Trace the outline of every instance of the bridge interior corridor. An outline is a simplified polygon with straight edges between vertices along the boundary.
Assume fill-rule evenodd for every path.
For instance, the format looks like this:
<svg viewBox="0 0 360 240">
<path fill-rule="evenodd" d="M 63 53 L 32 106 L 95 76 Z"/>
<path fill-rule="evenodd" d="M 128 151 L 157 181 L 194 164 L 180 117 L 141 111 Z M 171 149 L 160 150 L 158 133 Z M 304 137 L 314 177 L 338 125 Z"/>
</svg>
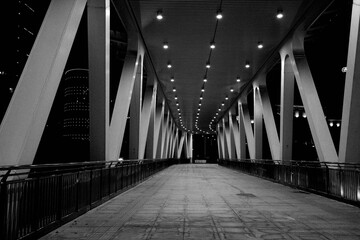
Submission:
<svg viewBox="0 0 360 240">
<path fill-rule="evenodd" d="M 356 207 L 307 192 L 302 191 L 236 171 L 214 164 L 178 164 L 170 167 L 154 175 L 146 181 L 127 191 L 46 235 L 41 239 L 167 239 L 304 239 L 360 239 L 360 209 Z"/>
</svg>

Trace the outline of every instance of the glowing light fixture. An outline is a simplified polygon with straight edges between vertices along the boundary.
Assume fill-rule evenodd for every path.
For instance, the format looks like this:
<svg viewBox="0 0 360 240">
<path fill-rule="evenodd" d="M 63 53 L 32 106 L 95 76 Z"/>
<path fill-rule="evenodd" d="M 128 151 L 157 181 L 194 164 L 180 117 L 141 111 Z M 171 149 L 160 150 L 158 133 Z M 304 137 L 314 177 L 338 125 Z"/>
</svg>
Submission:
<svg viewBox="0 0 360 240">
<path fill-rule="evenodd" d="M 169 80 L 172 82 L 174 82 L 175 81 L 173 77 Z"/>
<path fill-rule="evenodd" d="M 173 91 L 174 92 L 176 92 L 176 88 L 174 86 Z"/>
<path fill-rule="evenodd" d="M 156 17 L 158 20 L 162 20 L 163 18 L 162 12 L 163 11 L 159 10 L 158 9 Z"/>
<path fill-rule="evenodd" d="M 201 92 L 204 92 L 206 90 L 203 88 L 202 87 Z"/>
<path fill-rule="evenodd" d="M 203 80 L 203 82 L 207 82 L 207 78 L 205 77 Z"/>
<path fill-rule="evenodd" d="M 237 77 L 236 81 L 239 82 L 241 81 L 240 77 Z"/>
<path fill-rule="evenodd" d="M 222 11 L 220 10 L 218 10 L 216 14 L 216 18 L 220 20 L 221 19 L 223 18 Z"/>
<path fill-rule="evenodd" d="M 225 98 L 225 100 L 228 100 L 229 99 L 227 95 Z"/>
<path fill-rule="evenodd" d="M 294 116 L 296 117 L 294 118 L 298 118 L 300 115 L 298 111 L 295 111 Z"/>
<path fill-rule="evenodd" d="M 283 11 L 280 9 L 277 10 L 277 15 L 275 16 L 279 19 L 282 19 L 284 16 Z"/>
<path fill-rule="evenodd" d="M 213 49 L 215 49 L 215 42 L 211 42 L 210 44 L 210 48 Z"/>
<path fill-rule="evenodd" d="M 231 87 L 230 92 L 233 92 L 235 90 L 232 88 Z"/>
<path fill-rule="evenodd" d="M 260 50 L 261 49 L 264 47 L 262 42 L 260 41 L 259 41 L 257 46 Z"/>
<path fill-rule="evenodd" d="M 245 67 L 246 68 L 250 68 L 250 63 L 247 61 L 246 60 Z"/>
<path fill-rule="evenodd" d="M 206 68 L 210 69 L 209 68 L 211 67 L 210 62 L 207 62 L 206 64 Z"/>
<path fill-rule="evenodd" d="M 169 68 L 172 68 L 172 66 L 170 62 L 167 64 L 168 69 Z"/>
<path fill-rule="evenodd" d="M 168 43 L 166 42 L 164 42 L 163 47 L 164 49 L 168 49 L 169 47 Z"/>
</svg>

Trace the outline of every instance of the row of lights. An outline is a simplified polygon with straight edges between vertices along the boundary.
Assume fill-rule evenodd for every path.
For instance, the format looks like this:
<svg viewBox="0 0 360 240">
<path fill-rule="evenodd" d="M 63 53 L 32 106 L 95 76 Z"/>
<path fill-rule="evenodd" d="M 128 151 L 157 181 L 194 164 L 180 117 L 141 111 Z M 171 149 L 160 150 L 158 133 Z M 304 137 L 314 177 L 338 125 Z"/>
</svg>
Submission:
<svg viewBox="0 0 360 240">
<path fill-rule="evenodd" d="M 186 128 L 183 123 L 181 111 L 180 106 L 177 95 L 175 93 L 174 99 L 176 103 L 178 117 L 180 126 L 181 126 L 185 131 L 194 133 L 193 132 Z M 160 21 L 164 19 L 164 16 L 162 10 L 158 10 L 156 15 L 156 19 Z M 164 43 L 163 41 L 163 46 L 162 46 L 164 50 L 168 50 L 170 47 L 168 42 L 166 40 Z M 173 67 L 170 60 L 169 62 L 168 60 L 167 67 L 169 69 L 171 69 Z M 172 76 L 170 79 L 170 82 L 173 83 L 175 82 L 175 79 L 173 75 Z M 173 92 L 176 93 L 176 88 L 175 85 L 172 89 Z"/>
<path fill-rule="evenodd" d="M 212 128 L 212 126 L 215 122 L 219 114 L 219 112 L 221 112 L 223 105 L 224 107 L 224 102 L 222 102 L 220 106 L 211 120 L 209 124 L 209 129 L 214 132 L 216 131 Z M 282 9 L 278 9 L 277 11 L 276 18 L 278 19 L 282 19 L 284 16 L 283 10 Z M 258 49 L 262 49 L 264 48 L 264 44 L 263 41 L 258 41 L 257 46 Z M 249 60 L 245 61 L 245 68 L 248 69 L 251 67 Z M 236 80 L 237 83 L 240 83 L 241 81 L 240 77 L 237 77 Z M 231 88 L 230 88 L 230 92 L 233 93 L 235 89 Z M 226 94 L 225 101 L 226 101 L 229 99 L 227 95 Z M 251 121 L 252 125 L 254 122 L 252 119 Z M 306 115 L 305 116 L 306 118 Z"/>
<path fill-rule="evenodd" d="M 222 2 L 221 1 L 219 9 L 217 11 L 215 16 L 216 18 L 216 25 L 215 30 L 212 41 L 209 43 L 210 51 L 209 56 L 207 61 L 205 67 L 206 68 L 203 80 L 203 82 L 200 95 L 199 102 L 198 111 L 197 109 L 195 124 L 195 129 L 198 131 L 195 133 L 199 133 L 200 132 L 204 134 L 209 134 L 209 132 L 207 131 L 201 130 L 198 126 L 198 122 L 200 115 L 201 108 L 203 99 L 203 95 L 205 91 L 205 86 L 208 81 L 207 76 L 208 71 L 211 67 L 210 60 L 212 51 L 216 48 L 215 42 L 216 32 L 217 27 L 219 20 L 221 20 L 223 17 L 221 6 Z M 210 131 L 214 131 L 210 128 Z"/>
</svg>

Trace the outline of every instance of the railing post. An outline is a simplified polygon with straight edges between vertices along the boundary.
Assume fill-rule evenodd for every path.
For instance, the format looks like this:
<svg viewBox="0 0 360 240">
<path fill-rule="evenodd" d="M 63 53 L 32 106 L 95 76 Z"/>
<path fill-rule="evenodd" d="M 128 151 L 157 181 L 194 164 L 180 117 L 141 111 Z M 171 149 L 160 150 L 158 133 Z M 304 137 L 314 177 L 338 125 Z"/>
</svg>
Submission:
<svg viewBox="0 0 360 240">
<path fill-rule="evenodd" d="M 90 169 L 90 181 L 89 186 L 90 184 L 89 197 L 89 207 L 91 207 L 92 203 L 92 185 L 93 173 L 93 169 Z"/>
<path fill-rule="evenodd" d="M 80 185 L 79 187 L 80 183 L 79 185 L 80 181 L 80 173 L 78 170 L 77 174 L 76 185 L 76 202 L 75 211 L 78 211 L 79 209 L 79 191 Z"/>
<path fill-rule="evenodd" d="M 5 239 L 7 239 L 8 234 L 7 233 L 7 214 L 8 198 L 7 181 L 6 183 L 7 178 L 10 173 L 11 169 L 10 171 L 9 169 L 5 176 L 1 179 L 0 184 L 0 204 L 1 202 L 0 209 L 0 236 L 1 236 Z"/>
<path fill-rule="evenodd" d="M 62 217 L 62 201 L 63 197 L 62 194 L 63 190 L 62 192 L 63 184 L 63 175 L 59 175 L 58 178 L 59 179 L 58 186 L 58 203 L 57 216 L 57 220 L 60 221 Z M 38 191 L 36 194 L 38 195 Z M 37 181 L 39 181 L 38 179 Z M 38 202 L 37 200 L 36 202 Z"/>
</svg>

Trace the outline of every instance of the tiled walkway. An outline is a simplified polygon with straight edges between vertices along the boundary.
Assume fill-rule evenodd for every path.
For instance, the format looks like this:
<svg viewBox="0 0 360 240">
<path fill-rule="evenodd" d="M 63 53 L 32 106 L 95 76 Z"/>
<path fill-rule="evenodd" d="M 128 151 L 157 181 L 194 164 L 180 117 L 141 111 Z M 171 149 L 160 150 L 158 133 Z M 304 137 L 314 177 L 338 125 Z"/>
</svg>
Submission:
<svg viewBox="0 0 360 240">
<path fill-rule="evenodd" d="M 197 165 L 175 165 L 157 174 L 145 182 L 115 198 L 45 236 L 43 239 L 121 239 L 125 240 L 136 239 L 155 239 L 164 240 L 187 239 L 201 240 L 210 239 L 300 239 L 337 239 L 341 240 L 354 239 L 360 239 L 360 209 L 356 207 L 288 187 L 227 169 L 217 165 L 199 164 Z"/>
</svg>

